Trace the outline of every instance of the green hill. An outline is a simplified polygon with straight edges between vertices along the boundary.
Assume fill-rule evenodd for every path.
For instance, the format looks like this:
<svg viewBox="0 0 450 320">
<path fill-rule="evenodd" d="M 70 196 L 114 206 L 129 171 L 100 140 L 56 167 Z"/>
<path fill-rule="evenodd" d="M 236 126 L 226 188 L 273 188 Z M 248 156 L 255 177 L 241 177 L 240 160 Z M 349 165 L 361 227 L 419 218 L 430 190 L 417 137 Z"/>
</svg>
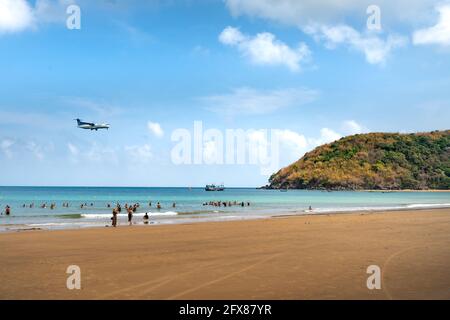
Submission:
<svg viewBox="0 0 450 320">
<path fill-rule="evenodd" d="M 280 170 L 270 177 L 268 188 L 325 189 L 341 190 L 374 189 L 386 190 L 403 189 L 450 189 L 450 130 L 425 133 L 406 134 L 390 133 L 377 133 L 361 134 L 345 137 L 335 142 L 320 146 L 305 155 L 294 163 Z"/>
</svg>

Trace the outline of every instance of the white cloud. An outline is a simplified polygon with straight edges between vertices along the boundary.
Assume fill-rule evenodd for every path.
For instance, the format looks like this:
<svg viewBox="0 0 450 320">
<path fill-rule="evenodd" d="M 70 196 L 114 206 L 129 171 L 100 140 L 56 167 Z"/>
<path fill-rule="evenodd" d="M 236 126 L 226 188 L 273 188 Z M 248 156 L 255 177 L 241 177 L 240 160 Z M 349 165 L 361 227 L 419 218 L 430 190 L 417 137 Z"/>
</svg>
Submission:
<svg viewBox="0 0 450 320">
<path fill-rule="evenodd" d="M 229 26 L 223 30 L 219 36 L 219 41 L 227 45 L 236 45 L 246 40 L 248 38 L 242 34 L 239 30 L 239 29 Z"/>
<path fill-rule="evenodd" d="M 413 43 L 416 45 L 422 45 L 435 44 L 445 46 L 450 46 L 450 4 L 438 6 L 436 9 L 439 13 L 439 17 L 438 22 L 434 26 L 427 28 L 416 30 L 413 34 Z"/>
<path fill-rule="evenodd" d="M 245 133 L 249 159 L 249 163 L 259 165 L 262 175 L 271 174 L 281 166 L 282 167 L 300 159 L 305 153 L 321 145 L 333 142 L 341 139 L 343 135 L 329 128 L 324 127 L 320 129 L 320 133 L 317 137 L 313 135 L 308 137 L 303 134 L 297 132 L 289 129 L 279 130 L 281 129 L 265 130 L 249 130 Z M 353 120 L 349 120 L 342 123 L 342 127 L 348 130 L 361 132 L 366 130 L 364 127 Z M 214 159 L 214 153 L 217 152 L 217 144 L 212 143 L 204 147 L 204 151 Z"/>
<path fill-rule="evenodd" d="M 320 131 L 320 137 L 318 138 L 310 138 L 309 137 L 308 142 L 311 147 L 315 147 L 324 144 L 332 142 L 340 139 L 342 136 L 338 133 L 328 128 L 322 128 Z"/>
<path fill-rule="evenodd" d="M 162 129 L 160 124 L 155 122 L 148 121 L 147 125 L 149 130 L 156 136 L 159 137 L 163 137 L 164 133 L 163 129 Z"/>
<path fill-rule="evenodd" d="M 127 151 L 127 155 L 131 156 L 131 160 L 136 163 L 140 163 L 145 164 L 149 162 L 153 157 L 152 151 L 151 150 L 151 146 L 147 144 L 143 144 L 145 145 L 137 146 L 138 145 L 132 146 L 126 146 L 125 149 L 126 153 Z"/>
<path fill-rule="evenodd" d="M 22 31 L 33 26 L 34 22 L 34 15 L 33 10 L 30 6 L 26 0 L 0 0 L 0 33 L 5 32 L 17 32 Z"/>
<path fill-rule="evenodd" d="M 407 45 L 408 37 L 397 35 L 387 35 L 383 37 L 375 32 L 360 32 L 349 25 L 357 19 L 363 24 L 369 16 L 366 13 L 367 6 L 375 4 L 370 0 L 325 0 L 321 1 L 313 0 L 276 0 L 225 0 L 226 5 L 233 16 L 246 15 L 266 19 L 288 25 L 294 26 L 316 38 L 324 40 L 327 47 L 332 48 L 339 44 L 346 45 L 351 49 L 364 53 L 367 61 L 372 64 L 384 64 L 392 50 Z M 389 26 L 407 25 L 407 28 L 427 20 L 429 16 L 429 12 L 436 4 L 436 0 L 399 0 L 395 1 L 385 0 L 379 0 L 376 4 L 381 8 L 383 29 L 394 29 Z M 449 24 L 442 21 L 437 28 L 441 36 L 445 39 L 441 32 Z M 311 29 L 311 25 L 316 26 Z"/>
<path fill-rule="evenodd" d="M 34 12 L 37 19 L 39 23 L 48 22 L 65 22 L 67 18 L 67 14 L 66 11 L 68 6 L 72 4 L 76 4 L 76 0 L 37 0 L 35 4 Z"/>
<path fill-rule="evenodd" d="M 299 71 L 302 63 L 306 61 L 310 56 L 310 51 L 306 44 L 301 43 L 295 48 L 290 47 L 281 41 L 276 39 L 275 35 L 267 32 L 259 33 L 254 37 L 243 34 L 236 28 L 229 26 L 223 30 L 219 36 L 219 41 L 226 45 L 237 47 L 241 54 L 247 58 L 253 63 L 259 65 L 284 65 L 292 71 Z"/>
<path fill-rule="evenodd" d="M 12 158 L 13 154 L 11 150 L 11 148 L 15 143 L 16 142 L 10 139 L 3 139 L 0 144 L 0 149 L 7 158 Z"/>
<path fill-rule="evenodd" d="M 284 130 L 278 130 L 276 134 L 278 135 L 278 138 L 281 144 L 289 149 L 293 155 L 297 156 L 297 157 L 302 155 L 305 151 L 305 150 L 308 146 L 308 144 L 307 140 L 304 135 L 302 135 L 296 132 L 291 130 L 286 129 Z"/>
<path fill-rule="evenodd" d="M 280 23 L 304 27 L 312 22 L 323 24 L 336 24 L 341 23 L 346 18 L 366 19 L 366 9 L 369 5 L 376 4 L 381 8 L 382 12 L 383 21 L 387 22 L 393 19 L 397 21 L 417 23 L 418 20 L 426 19 L 427 11 L 436 4 L 436 0 L 377 0 L 374 4 L 373 0 L 295 0 L 225 0 L 226 5 L 233 16 L 238 16 L 245 15 L 273 20 Z"/>
<path fill-rule="evenodd" d="M 305 32 L 311 35 L 318 41 L 323 40 L 327 49 L 332 49 L 341 44 L 346 45 L 351 49 L 364 53 L 366 60 L 371 64 L 384 64 L 391 51 L 396 48 L 405 46 L 407 42 L 407 38 L 396 35 L 389 35 L 384 39 L 377 35 L 373 34 L 362 34 L 351 27 L 346 25 L 326 26 L 328 25 L 310 25 L 304 28 Z"/>
<path fill-rule="evenodd" d="M 36 0 L 34 7 L 30 5 L 29 1 L 23 0 L 0 0 L 0 33 L 7 33 L 25 31 L 23 30 L 36 28 L 39 24 L 46 23 L 52 23 L 57 22 L 64 23 L 67 18 L 66 10 L 69 5 L 76 2 L 73 0 Z"/>
<path fill-rule="evenodd" d="M 350 134 L 350 135 L 354 134 L 358 134 L 363 133 L 368 131 L 369 130 L 362 125 L 353 120 L 347 120 L 346 122 L 345 120 L 342 126 L 343 130 L 346 134 Z"/>
<path fill-rule="evenodd" d="M 291 130 L 277 130 L 278 139 L 280 146 L 280 159 L 281 167 L 301 158 L 305 153 L 321 145 L 336 141 L 342 138 L 342 134 L 331 129 L 325 127 L 320 129 L 320 134 L 317 138 L 313 136 L 307 137 L 304 135 Z M 367 132 L 367 128 L 353 120 L 349 120 L 342 123 L 342 127 L 346 134 L 353 134 Z M 266 148 L 270 144 L 268 140 L 259 134 L 258 138 L 262 141 L 262 146 Z"/>
<path fill-rule="evenodd" d="M 200 98 L 201 101 L 206 104 L 206 109 L 226 116 L 243 115 L 254 115 L 271 113 L 283 108 L 303 105 L 313 101 L 318 97 L 318 92 L 307 88 L 293 88 L 264 91 L 248 88 L 236 88 L 230 94 L 214 95 Z"/>
<path fill-rule="evenodd" d="M 319 137 L 305 137 L 305 135 L 299 133 L 288 129 L 284 130 L 275 130 L 271 134 L 275 134 L 278 138 L 269 137 L 267 132 L 263 130 L 253 130 L 247 134 L 248 143 L 254 147 L 250 151 L 260 162 L 260 164 L 265 164 L 273 162 L 279 163 L 278 167 L 287 165 L 301 158 L 306 152 L 311 150 L 318 146 L 338 140 L 342 137 L 342 135 L 329 128 L 321 128 Z M 278 143 L 278 148 L 273 148 L 272 143 Z M 273 161 L 273 157 L 277 157 L 277 161 Z M 278 154 L 271 154 L 275 150 Z"/>
<path fill-rule="evenodd" d="M 270 163 L 270 157 L 273 156 L 277 157 L 279 155 L 273 155 L 269 154 L 270 147 L 270 143 L 268 139 L 268 134 L 263 130 L 252 130 L 247 133 L 247 140 L 249 151 L 249 156 L 250 162 L 255 160 L 255 163 L 259 163 L 260 165 Z"/>
</svg>

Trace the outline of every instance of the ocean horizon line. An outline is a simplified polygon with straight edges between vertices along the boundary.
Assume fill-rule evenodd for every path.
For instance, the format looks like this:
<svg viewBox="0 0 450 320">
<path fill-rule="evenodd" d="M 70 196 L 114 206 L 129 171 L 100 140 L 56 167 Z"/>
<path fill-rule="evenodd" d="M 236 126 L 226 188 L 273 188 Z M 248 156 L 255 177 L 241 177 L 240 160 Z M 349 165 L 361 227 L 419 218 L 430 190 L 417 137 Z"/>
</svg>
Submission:
<svg viewBox="0 0 450 320">
<path fill-rule="evenodd" d="M 103 188 L 118 189 L 122 188 L 139 189 L 204 189 L 206 186 L 111 186 L 67 185 L 0 185 L 0 188 Z M 450 192 L 450 189 L 344 189 L 340 190 L 328 189 L 302 189 L 290 188 L 289 191 L 311 191 L 334 192 L 388 192 L 386 193 L 393 192 Z M 280 190 L 280 188 L 274 188 L 268 189 L 261 186 L 228 186 L 224 189 L 247 189 L 270 190 Z"/>
<path fill-rule="evenodd" d="M 0 185 L 0 188 L 16 187 L 41 188 L 171 188 L 190 189 L 188 188 L 195 189 L 204 189 L 206 186 L 113 186 L 81 185 Z M 227 186 L 226 189 L 251 189 L 260 188 L 260 186 Z"/>
</svg>

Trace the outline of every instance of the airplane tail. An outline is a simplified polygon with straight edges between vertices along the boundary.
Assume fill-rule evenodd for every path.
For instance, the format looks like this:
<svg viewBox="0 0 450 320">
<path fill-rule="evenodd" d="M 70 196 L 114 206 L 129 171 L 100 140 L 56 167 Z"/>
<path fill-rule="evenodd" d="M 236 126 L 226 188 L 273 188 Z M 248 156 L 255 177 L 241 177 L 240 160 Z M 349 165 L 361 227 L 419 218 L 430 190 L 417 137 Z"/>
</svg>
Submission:
<svg viewBox="0 0 450 320">
<path fill-rule="evenodd" d="M 81 124 L 81 120 L 77 118 L 78 119 L 74 119 L 77 120 L 77 124 L 80 125 Z"/>
</svg>

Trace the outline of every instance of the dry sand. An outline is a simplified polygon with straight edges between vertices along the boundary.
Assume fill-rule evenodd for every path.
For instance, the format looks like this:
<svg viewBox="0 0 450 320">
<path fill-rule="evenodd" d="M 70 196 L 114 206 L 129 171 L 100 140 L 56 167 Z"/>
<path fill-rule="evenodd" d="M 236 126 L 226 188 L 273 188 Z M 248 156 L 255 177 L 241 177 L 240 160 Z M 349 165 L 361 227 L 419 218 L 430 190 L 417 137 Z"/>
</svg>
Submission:
<svg viewBox="0 0 450 320">
<path fill-rule="evenodd" d="M 261 220 L 190 224 L 165 226 L 146 226 L 56 231 L 31 231 L 0 234 L 0 299 L 420 299 L 450 299 L 450 209 L 440 209 L 366 214 L 361 213 L 277 218 Z M 382 290 L 369 290 L 366 286 L 367 275 L 366 270 L 369 265 L 378 265 L 382 272 Z M 77 264 L 81 269 L 81 290 L 67 290 L 66 285 L 66 267 Z"/>
</svg>

